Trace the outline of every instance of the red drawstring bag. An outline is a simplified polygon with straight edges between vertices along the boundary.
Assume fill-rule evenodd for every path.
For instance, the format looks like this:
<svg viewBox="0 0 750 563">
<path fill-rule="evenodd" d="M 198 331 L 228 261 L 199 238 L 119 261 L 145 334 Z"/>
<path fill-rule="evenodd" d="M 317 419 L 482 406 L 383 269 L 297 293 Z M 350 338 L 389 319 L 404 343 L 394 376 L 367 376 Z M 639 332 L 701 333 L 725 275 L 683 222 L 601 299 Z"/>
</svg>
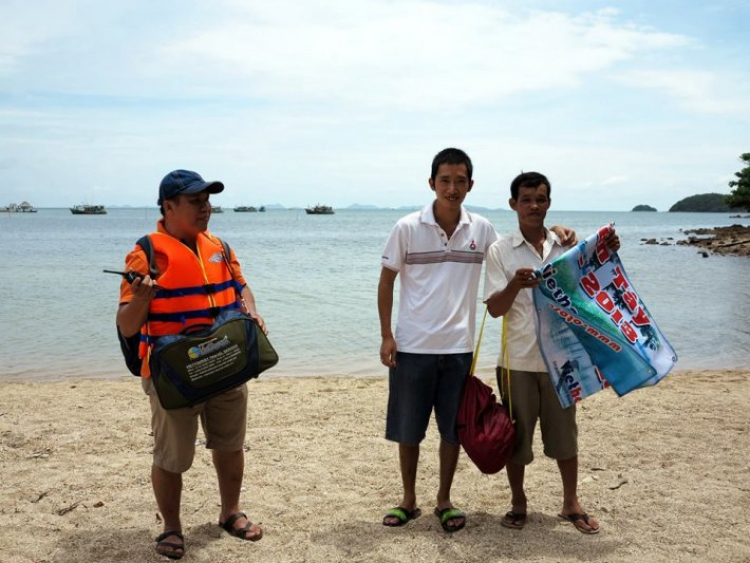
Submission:
<svg viewBox="0 0 750 563">
<path fill-rule="evenodd" d="M 459 441 L 470 458 L 483 474 L 494 474 L 503 469 L 513 453 L 515 437 L 515 430 L 506 407 L 498 404 L 491 388 L 474 375 L 469 375 L 466 380 L 457 419 L 457 429 Z"/>
<path fill-rule="evenodd" d="M 465 382 L 457 419 L 457 430 L 459 441 L 469 457 L 484 474 L 495 474 L 504 468 L 514 451 L 515 430 L 508 410 L 504 405 L 498 404 L 491 388 L 474 375 L 487 314 L 487 309 L 485 309 L 472 364 Z M 503 318 L 503 351 L 507 353 L 506 328 L 506 319 Z M 507 394 L 510 398 L 510 388 Z"/>
</svg>

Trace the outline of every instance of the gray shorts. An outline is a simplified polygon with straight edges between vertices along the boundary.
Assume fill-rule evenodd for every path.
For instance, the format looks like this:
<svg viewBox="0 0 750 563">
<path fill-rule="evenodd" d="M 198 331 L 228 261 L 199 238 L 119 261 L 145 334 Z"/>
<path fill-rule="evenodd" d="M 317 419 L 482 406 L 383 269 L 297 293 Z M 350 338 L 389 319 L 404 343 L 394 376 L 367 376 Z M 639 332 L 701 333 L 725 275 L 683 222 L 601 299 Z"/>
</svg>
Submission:
<svg viewBox="0 0 750 563">
<path fill-rule="evenodd" d="M 515 421 L 515 447 L 511 462 L 521 465 L 529 465 L 534 459 L 532 443 L 537 420 L 539 420 L 545 455 L 556 460 L 566 460 L 574 457 L 578 454 L 577 438 L 576 405 L 563 409 L 547 372 L 529 372 L 510 370 L 510 394 L 512 414 Z M 496 373 L 503 404 L 508 406 L 508 385 L 505 370 L 498 367 Z"/>
<path fill-rule="evenodd" d="M 450 444 L 458 444 L 456 421 L 465 379 L 470 369 L 473 353 L 468 353 L 436 355 L 437 354 L 417 354 L 397 352 L 396 367 L 389 370 L 389 396 L 385 439 L 407 445 L 417 445 L 424 439 L 433 407 L 439 431 L 442 439 Z"/>
</svg>

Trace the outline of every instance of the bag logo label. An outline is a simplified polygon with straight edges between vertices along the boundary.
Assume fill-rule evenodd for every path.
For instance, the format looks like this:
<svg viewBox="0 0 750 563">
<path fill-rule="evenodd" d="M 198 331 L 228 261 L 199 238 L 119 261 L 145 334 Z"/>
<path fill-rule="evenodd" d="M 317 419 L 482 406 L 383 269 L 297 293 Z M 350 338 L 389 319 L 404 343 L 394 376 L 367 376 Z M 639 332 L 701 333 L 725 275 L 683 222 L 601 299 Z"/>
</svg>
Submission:
<svg viewBox="0 0 750 563">
<path fill-rule="evenodd" d="M 214 263 L 221 263 L 223 260 L 223 254 L 220 252 L 215 252 L 208 260 L 209 262 Z"/>
<path fill-rule="evenodd" d="M 188 355 L 190 359 L 194 360 L 227 347 L 232 343 L 228 339 L 225 335 L 221 340 L 213 339 L 193 347 L 188 350 Z"/>
</svg>

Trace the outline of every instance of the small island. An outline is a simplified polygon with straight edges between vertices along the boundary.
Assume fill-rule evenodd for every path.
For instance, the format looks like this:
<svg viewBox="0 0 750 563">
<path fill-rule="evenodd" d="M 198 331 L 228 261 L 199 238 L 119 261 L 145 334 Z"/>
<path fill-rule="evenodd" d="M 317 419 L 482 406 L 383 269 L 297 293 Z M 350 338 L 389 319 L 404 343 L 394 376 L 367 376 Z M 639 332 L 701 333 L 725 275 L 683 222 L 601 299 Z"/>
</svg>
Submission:
<svg viewBox="0 0 750 563">
<path fill-rule="evenodd" d="M 672 206 L 669 210 L 671 212 L 719 212 L 721 213 L 730 211 L 730 207 L 726 201 L 727 195 L 718 193 L 707 193 L 690 196 L 679 201 Z"/>
<path fill-rule="evenodd" d="M 730 181 L 728 185 L 733 191 L 726 196 L 718 193 L 701 194 L 684 199 L 673 206 L 669 211 L 692 211 L 725 212 L 732 208 L 739 208 L 750 212 L 750 153 L 743 153 L 739 159 L 747 165 L 743 169 L 735 174 L 736 180 Z M 700 229 L 683 231 L 691 236 L 685 241 L 678 241 L 678 244 L 684 244 L 697 246 L 703 249 L 699 251 L 706 258 L 709 251 L 718 254 L 750 257 L 750 226 L 738 224 L 728 226 L 722 226 L 711 229 Z"/>
<path fill-rule="evenodd" d="M 642 204 L 641 205 L 637 205 L 631 210 L 634 212 L 655 212 L 658 210 L 657 209 L 648 205 Z"/>
</svg>

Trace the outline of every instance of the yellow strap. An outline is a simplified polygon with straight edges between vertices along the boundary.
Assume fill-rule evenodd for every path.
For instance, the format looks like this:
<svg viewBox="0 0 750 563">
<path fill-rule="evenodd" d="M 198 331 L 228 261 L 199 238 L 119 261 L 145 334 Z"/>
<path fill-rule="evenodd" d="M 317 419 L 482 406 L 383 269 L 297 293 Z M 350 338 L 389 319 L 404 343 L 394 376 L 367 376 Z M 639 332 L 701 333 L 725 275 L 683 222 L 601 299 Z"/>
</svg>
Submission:
<svg viewBox="0 0 750 563">
<path fill-rule="evenodd" d="M 500 375 L 501 395 L 503 394 L 502 390 L 503 380 L 503 374 L 505 374 L 507 385 L 508 407 L 509 413 L 511 417 L 511 422 L 515 424 L 515 420 L 513 416 L 511 388 L 509 353 L 509 349 L 507 343 L 507 318 L 504 314 L 502 325 L 502 353 Z"/>
<path fill-rule="evenodd" d="M 470 369 L 469 377 L 470 376 L 474 375 L 475 369 L 477 362 L 479 354 L 480 346 L 482 338 L 488 310 L 485 308 L 484 314 L 479 334 L 477 341 L 476 348 Z"/>
<path fill-rule="evenodd" d="M 503 316 L 502 331 L 502 364 L 500 382 L 501 387 L 500 392 L 502 396 L 503 374 L 505 372 L 507 384 L 508 408 L 512 423 L 515 424 L 515 420 L 512 413 L 512 400 L 510 390 L 510 380 L 509 357 L 509 353 L 507 345 L 507 323 L 506 316 Z M 488 311 L 486 307 L 485 309 L 482 322 L 470 371 L 469 376 L 473 376 L 476 368 L 482 338 Z"/>
</svg>

